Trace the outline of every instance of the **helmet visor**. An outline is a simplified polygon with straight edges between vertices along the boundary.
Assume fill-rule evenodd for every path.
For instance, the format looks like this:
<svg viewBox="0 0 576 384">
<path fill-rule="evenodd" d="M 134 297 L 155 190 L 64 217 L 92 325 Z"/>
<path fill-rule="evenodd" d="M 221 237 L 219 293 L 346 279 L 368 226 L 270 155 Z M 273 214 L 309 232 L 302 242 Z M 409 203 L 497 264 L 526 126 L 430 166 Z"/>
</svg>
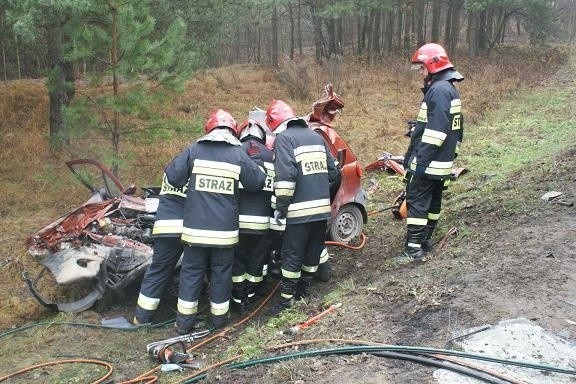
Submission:
<svg viewBox="0 0 576 384">
<path fill-rule="evenodd" d="M 423 63 L 418 63 L 418 62 L 416 63 L 412 63 L 410 70 L 415 71 L 417 71 L 421 69 L 424 65 Z"/>
</svg>

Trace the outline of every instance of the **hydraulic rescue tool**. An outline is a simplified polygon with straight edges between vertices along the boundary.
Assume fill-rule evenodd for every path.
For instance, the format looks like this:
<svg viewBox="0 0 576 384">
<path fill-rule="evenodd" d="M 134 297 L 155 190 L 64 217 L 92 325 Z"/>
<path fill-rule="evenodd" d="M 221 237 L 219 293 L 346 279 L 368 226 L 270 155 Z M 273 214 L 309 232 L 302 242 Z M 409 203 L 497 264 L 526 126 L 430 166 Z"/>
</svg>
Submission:
<svg viewBox="0 0 576 384">
<path fill-rule="evenodd" d="M 186 352 L 186 343 L 191 343 L 209 334 L 211 330 L 203 330 L 192 333 L 167 339 L 151 343 L 148 344 L 146 348 L 148 354 L 153 358 L 163 364 L 176 364 L 184 368 L 201 369 L 205 362 L 201 359 L 197 359 Z M 180 347 L 182 351 L 176 351 L 172 348 L 176 346 Z"/>
</svg>

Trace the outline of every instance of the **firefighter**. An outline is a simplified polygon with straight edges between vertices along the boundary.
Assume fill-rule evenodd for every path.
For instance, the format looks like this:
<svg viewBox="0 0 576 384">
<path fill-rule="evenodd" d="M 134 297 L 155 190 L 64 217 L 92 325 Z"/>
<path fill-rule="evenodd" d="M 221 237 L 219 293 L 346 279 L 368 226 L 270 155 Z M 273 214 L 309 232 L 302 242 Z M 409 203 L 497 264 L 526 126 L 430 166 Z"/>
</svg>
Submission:
<svg viewBox="0 0 576 384">
<path fill-rule="evenodd" d="M 416 121 L 416 125 L 410 136 L 410 143 L 404 158 L 404 165 L 406 170 L 407 187 L 406 200 L 408 208 L 407 225 L 407 234 L 405 248 L 393 261 L 402 264 L 422 260 L 425 252 L 431 250 L 432 245 L 431 238 L 440 216 L 443 191 L 446 181 L 450 180 L 454 160 L 458 153 L 463 135 L 463 118 L 459 93 L 454 84 L 463 80 L 463 76 L 455 70 L 444 49 L 440 44 L 430 43 L 422 46 L 414 53 L 411 60 L 413 69 L 417 69 L 424 80 L 423 92 L 424 96 Z"/>
<path fill-rule="evenodd" d="M 239 241 L 236 248 L 233 271 L 233 282 L 231 307 L 241 313 L 245 311 L 247 303 L 256 299 L 257 288 L 263 284 L 263 275 L 269 248 L 269 229 L 270 225 L 269 218 L 272 214 L 271 199 L 273 188 L 274 169 L 273 164 L 273 152 L 266 145 L 266 132 L 260 124 L 254 120 L 248 119 L 242 123 L 238 130 L 243 150 L 260 166 L 264 169 L 267 175 L 263 190 L 252 192 L 240 187 L 239 212 Z"/>
<path fill-rule="evenodd" d="M 171 186 L 164 173 L 161 190 L 159 194 L 159 201 L 152 233 L 154 240 L 152 262 L 145 274 L 142 281 L 133 323 L 139 325 L 151 323 L 154 315 L 159 306 L 161 298 L 174 273 L 176 265 L 183 252 L 181 237 L 183 225 L 182 211 L 186 194 L 187 184 L 179 188 Z"/>
<path fill-rule="evenodd" d="M 296 117 L 291 107 L 281 100 L 273 100 L 269 105 L 266 112 L 266 124 L 276 135 L 274 146 L 274 167 L 275 171 L 274 188 L 276 203 L 274 218 L 277 225 L 286 224 L 281 246 L 281 270 L 280 301 L 270 309 L 269 314 L 276 314 L 291 306 L 295 300 L 308 295 L 310 282 L 318 266 L 319 258 L 324 246 L 328 219 L 331 213 L 330 198 L 330 183 L 339 176 L 332 157 L 321 136 L 310 129 L 304 119 Z"/>
<path fill-rule="evenodd" d="M 211 313 L 211 327 L 220 328 L 227 324 L 229 312 L 229 302 L 232 286 L 232 271 L 235 247 L 239 236 L 238 191 L 240 182 L 246 191 L 257 191 L 262 189 L 266 178 L 265 174 L 251 158 L 242 150 L 240 141 L 235 137 L 237 124 L 231 114 L 221 109 L 212 112 L 205 125 L 205 135 L 189 146 L 171 161 L 165 171 L 169 184 L 181 188 L 189 182 L 184 207 L 182 240 L 184 248 L 179 284 L 176 327 L 179 334 L 187 334 L 196 325 L 199 298 L 206 274 L 210 282 L 209 293 Z"/>
</svg>

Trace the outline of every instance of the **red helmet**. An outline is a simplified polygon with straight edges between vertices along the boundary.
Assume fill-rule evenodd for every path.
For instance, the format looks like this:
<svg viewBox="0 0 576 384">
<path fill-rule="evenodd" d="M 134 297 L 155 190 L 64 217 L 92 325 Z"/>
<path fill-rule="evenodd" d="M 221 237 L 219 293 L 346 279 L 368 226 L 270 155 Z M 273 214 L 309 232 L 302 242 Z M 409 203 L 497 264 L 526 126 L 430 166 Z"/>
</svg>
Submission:
<svg viewBox="0 0 576 384">
<path fill-rule="evenodd" d="M 418 64 L 420 63 L 424 65 L 429 73 L 433 74 L 449 68 L 453 68 L 453 65 L 450 61 L 445 50 L 441 45 L 434 43 L 429 43 L 420 47 L 413 55 L 411 60 L 412 64 Z"/>
<path fill-rule="evenodd" d="M 280 100 L 272 100 L 272 101 L 267 108 L 266 113 L 266 124 L 272 132 L 276 130 L 281 123 L 287 120 L 296 117 L 291 107 L 284 102 Z"/>
<path fill-rule="evenodd" d="M 231 129 L 237 135 L 237 124 L 235 120 L 230 113 L 222 109 L 215 109 L 211 114 L 205 125 L 205 132 L 208 133 L 215 129 L 219 127 L 223 127 Z"/>
</svg>

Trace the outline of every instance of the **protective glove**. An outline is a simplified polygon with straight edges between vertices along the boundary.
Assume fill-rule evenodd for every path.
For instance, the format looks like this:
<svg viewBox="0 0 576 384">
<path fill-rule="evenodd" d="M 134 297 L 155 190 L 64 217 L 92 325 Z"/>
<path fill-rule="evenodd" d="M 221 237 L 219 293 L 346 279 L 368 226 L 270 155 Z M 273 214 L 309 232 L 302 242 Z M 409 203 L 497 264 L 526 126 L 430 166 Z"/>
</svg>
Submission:
<svg viewBox="0 0 576 384">
<path fill-rule="evenodd" d="M 274 213 L 274 218 L 277 225 L 286 225 L 286 221 L 285 214 L 279 211 L 280 210 L 275 210 Z"/>
<path fill-rule="evenodd" d="M 425 174 L 426 167 L 422 165 L 418 164 L 417 163 L 415 170 L 414 169 L 414 174 L 417 176 L 424 176 Z"/>
</svg>

